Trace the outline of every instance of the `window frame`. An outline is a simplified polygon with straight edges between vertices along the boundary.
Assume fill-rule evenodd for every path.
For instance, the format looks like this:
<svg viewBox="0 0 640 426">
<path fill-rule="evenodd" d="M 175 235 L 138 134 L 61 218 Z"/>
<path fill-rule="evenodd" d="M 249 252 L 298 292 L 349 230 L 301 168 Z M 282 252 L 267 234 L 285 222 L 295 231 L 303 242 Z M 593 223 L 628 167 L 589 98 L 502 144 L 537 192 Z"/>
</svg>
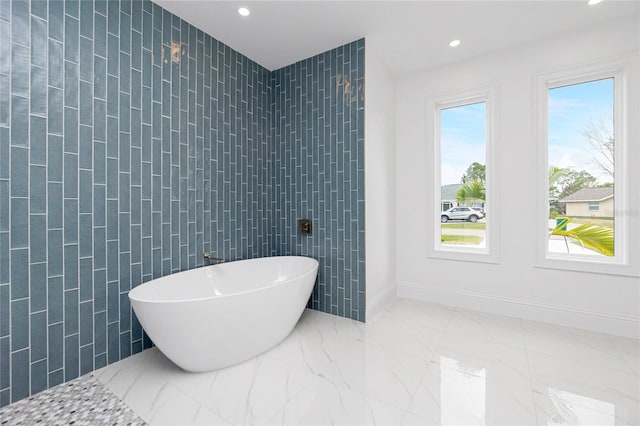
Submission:
<svg viewBox="0 0 640 426">
<path fill-rule="evenodd" d="M 630 170 L 632 152 L 637 150 L 629 146 L 630 132 L 637 136 L 637 128 L 633 129 L 629 119 L 630 101 L 637 107 L 638 98 L 631 95 L 629 80 L 634 66 L 637 67 L 638 55 L 629 55 L 623 57 L 538 75 L 535 80 L 536 124 L 537 134 L 535 139 L 538 145 L 538 166 L 537 252 L 536 267 L 615 275 L 640 276 L 640 262 L 632 261 L 634 255 L 638 254 L 638 243 L 631 240 L 633 229 L 638 230 L 638 218 L 630 218 L 629 212 L 638 211 L 638 197 L 630 195 L 630 182 L 637 182 L 637 173 Z M 609 78 L 614 78 L 613 129 L 616 140 L 614 159 L 615 163 L 614 202 L 614 256 L 604 258 L 565 253 L 550 253 L 548 245 L 548 218 L 549 214 L 548 183 L 548 170 L 549 166 L 548 153 L 548 93 L 550 89 Z M 635 79 L 637 85 L 637 73 Z"/>
<path fill-rule="evenodd" d="M 600 202 L 598 201 L 589 201 L 588 204 L 588 211 L 600 211 L 599 206 L 600 208 Z M 614 209 L 615 211 L 615 208 Z M 615 221 L 614 222 L 615 224 Z"/>
<path fill-rule="evenodd" d="M 496 135 L 497 129 L 497 89 L 493 87 L 486 87 L 432 98 L 427 100 L 427 142 L 430 147 L 427 152 L 428 158 L 427 163 L 433 172 L 429 175 L 427 202 L 427 234 L 428 242 L 427 257 L 432 258 L 463 261 L 467 262 L 498 263 L 498 237 L 499 209 L 496 177 L 497 163 Z M 440 146 L 441 126 L 440 111 L 447 109 L 473 104 L 485 102 L 485 203 L 490 209 L 485 219 L 486 225 L 485 236 L 486 248 L 461 247 L 441 244 L 441 223 L 439 219 L 441 203 L 441 151 Z"/>
</svg>

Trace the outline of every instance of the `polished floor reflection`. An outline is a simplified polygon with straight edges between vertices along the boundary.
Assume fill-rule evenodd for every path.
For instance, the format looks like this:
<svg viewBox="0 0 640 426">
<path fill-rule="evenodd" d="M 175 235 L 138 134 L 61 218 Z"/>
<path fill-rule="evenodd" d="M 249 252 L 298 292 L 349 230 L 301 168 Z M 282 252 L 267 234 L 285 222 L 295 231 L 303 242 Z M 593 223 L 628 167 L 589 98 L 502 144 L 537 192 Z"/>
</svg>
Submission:
<svg viewBox="0 0 640 426">
<path fill-rule="evenodd" d="M 302 425 L 313 424 L 374 425 L 640 425 L 640 341 L 436 305 L 399 298 L 389 305 L 371 323 L 365 324 L 308 310 L 290 336 L 280 345 L 257 358 L 236 366 L 210 373 L 186 373 L 174 365 L 154 348 L 97 371 L 95 375 L 130 406 L 141 418 L 151 424 L 279 424 Z"/>
</svg>

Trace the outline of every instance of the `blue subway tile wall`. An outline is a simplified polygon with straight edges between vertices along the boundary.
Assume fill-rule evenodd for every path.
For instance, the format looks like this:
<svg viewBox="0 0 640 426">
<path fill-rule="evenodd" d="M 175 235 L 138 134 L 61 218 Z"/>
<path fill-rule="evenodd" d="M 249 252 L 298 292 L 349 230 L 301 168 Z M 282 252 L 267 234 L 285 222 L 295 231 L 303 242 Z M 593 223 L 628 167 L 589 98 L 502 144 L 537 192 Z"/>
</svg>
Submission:
<svg viewBox="0 0 640 426">
<path fill-rule="evenodd" d="M 272 74 L 274 150 L 271 155 L 273 196 L 273 253 L 279 255 L 290 254 L 311 256 L 319 260 L 318 280 L 309 303 L 311 308 L 358 320 L 365 321 L 365 228 L 364 185 L 364 63 L 365 43 L 362 39 L 277 70 Z M 313 236 L 306 236 L 298 234 L 297 219 L 308 218 L 313 219 Z"/>
<path fill-rule="evenodd" d="M 266 218 L 272 205 L 267 173 L 272 133 L 271 72 L 147 0 L 117 1 L 0 0 L 0 407 L 115 361 L 152 345 L 129 307 L 127 292 L 137 285 L 156 277 L 202 265 L 205 250 L 230 259 L 272 255 L 272 230 Z"/>
</svg>

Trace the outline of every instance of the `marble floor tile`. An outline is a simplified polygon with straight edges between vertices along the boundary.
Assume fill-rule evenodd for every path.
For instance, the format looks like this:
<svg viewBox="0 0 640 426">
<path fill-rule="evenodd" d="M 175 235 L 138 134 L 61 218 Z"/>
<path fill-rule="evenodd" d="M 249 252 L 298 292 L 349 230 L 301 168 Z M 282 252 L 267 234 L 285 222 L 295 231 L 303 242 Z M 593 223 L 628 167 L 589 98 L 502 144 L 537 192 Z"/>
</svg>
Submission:
<svg viewBox="0 0 640 426">
<path fill-rule="evenodd" d="M 365 324 L 312 310 L 306 310 L 298 324 L 289 336 L 277 346 L 268 352 L 268 355 L 288 364 L 316 375 L 324 373 L 353 342 L 365 340 Z"/>
<path fill-rule="evenodd" d="M 493 368 L 499 365 L 487 366 L 473 362 L 458 360 L 442 356 L 439 361 L 432 364 L 421 382 L 409 408 L 409 412 L 418 415 L 430 424 L 465 425 L 536 425 L 536 414 L 531 386 L 526 379 L 517 380 L 500 377 L 502 372 Z M 504 370 L 512 370 L 509 365 Z"/>
<path fill-rule="evenodd" d="M 447 329 L 447 334 L 456 336 L 469 342 L 492 343 L 515 347 L 519 349 L 526 349 L 521 319 L 501 316 L 467 310 L 456 310 L 453 315 Z"/>
<path fill-rule="evenodd" d="M 223 426 L 230 425 L 229 423 L 222 419 L 210 410 L 205 407 L 200 406 L 193 420 L 192 425 L 201 426 Z"/>
<path fill-rule="evenodd" d="M 200 404 L 195 400 L 186 394 L 180 389 L 170 384 L 164 384 L 154 397 L 151 405 L 143 418 L 148 419 L 147 422 L 152 425 L 163 425 L 194 424 L 197 417 L 201 409 Z"/>
<path fill-rule="evenodd" d="M 123 400 L 127 393 L 135 383 L 138 380 L 149 375 L 150 371 L 155 365 L 154 360 L 158 358 L 159 351 L 155 348 L 139 353 L 120 361 L 95 371 L 94 375 L 114 393 Z"/>
<path fill-rule="evenodd" d="M 323 376 L 337 386 L 342 386 L 392 405 L 404 410 L 408 408 L 412 398 L 416 391 L 421 378 L 427 370 L 431 355 L 422 356 L 410 353 L 403 353 L 386 349 L 379 346 L 365 342 L 357 342 L 350 346 L 341 357 L 337 359 L 330 370 Z"/>
<path fill-rule="evenodd" d="M 406 354 L 411 354 L 429 360 L 440 343 L 444 334 L 444 330 L 440 330 L 436 328 L 425 327 L 412 323 L 403 322 L 394 318 L 376 318 L 366 325 L 366 342 L 379 346 L 385 349 Z"/>
<path fill-rule="evenodd" d="M 608 339 L 613 347 L 621 354 L 622 358 L 633 372 L 638 376 L 640 376 L 640 340 L 625 338 L 614 336 L 607 336 Z"/>
<path fill-rule="evenodd" d="M 591 365 L 595 367 L 601 367 L 626 373 L 630 370 L 628 363 L 624 361 L 623 355 L 612 343 L 610 337 L 604 334 L 530 321 L 523 321 L 523 327 L 526 346 L 528 351 L 550 355 L 559 359 L 572 360 L 579 359 L 581 363 Z"/>
<path fill-rule="evenodd" d="M 420 326 L 434 328 L 440 330 L 446 329 L 456 309 L 431 303 L 408 299 L 399 298 L 389 302 L 377 316 L 382 319 L 395 319 L 404 322 L 412 323 Z"/>
<path fill-rule="evenodd" d="M 262 424 L 270 418 L 291 399 L 297 395 L 316 378 L 313 374 L 294 368 L 289 367 L 276 360 L 266 357 L 259 357 L 238 365 L 219 371 L 200 382 L 193 380 L 175 384 L 194 399 L 217 415 L 232 424 Z"/>
<path fill-rule="evenodd" d="M 399 299 L 392 302 L 366 324 L 307 309 L 293 331 L 282 343 L 256 358 L 222 370 L 203 373 L 188 373 L 175 366 L 156 347 L 94 372 L 97 377 L 148 424 L 191 424 L 382 425 L 564 425 L 640 425 L 640 341 L 448 307 L 412 300 Z"/>
<path fill-rule="evenodd" d="M 626 426 L 639 425 L 634 421 L 630 421 L 620 416 L 614 405 L 604 401 L 593 400 L 584 396 L 569 393 L 555 389 L 550 389 L 546 394 L 535 393 L 535 401 L 538 418 L 538 424 L 543 425 L 555 426 L 565 425 Z"/>
<path fill-rule="evenodd" d="M 344 385 L 338 385 L 319 376 L 314 382 L 288 403 L 274 416 L 266 423 L 270 425 L 362 425 L 366 424 L 379 425 L 398 425 L 405 415 L 405 411 L 375 399 L 353 390 Z"/>
<path fill-rule="evenodd" d="M 488 381 L 494 383 L 513 388 L 530 390 L 532 386 L 527 352 L 518 348 L 487 342 L 476 342 L 471 344 L 458 336 L 446 334 L 432 359 L 432 363 L 443 367 L 454 368 L 463 371 L 484 371 L 489 374 Z"/>
<path fill-rule="evenodd" d="M 545 418 L 551 416 L 554 420 L 561 419 L 569 420 L 586 418 L 578 414 L 584 411 L 585 415 L 592 411 L 604 413 L 617 420 L 612 424 L 617 424 L 622 420 L 630 424 L 640 424 L 640 380 L 633 372 L 621 373 L 605 367 L 595 367 L 589 363 L 584 363 L 577 357 L 571 360 L 561 359 L 547 355 L 534 353 L 529 353 L 529 358 L 533 388 L 536 396 L 536 406 Z M 558 409 L 557 413 L 552 409 Z"/>
<path fill-rule="evenodd" d="M 430 419 L 425 418 L 418 415 L 409 411 L 404 414 L 405 415 L 400 424 L 400 425 L 405 426 L 437 426 L 443 423 L 437 423 Z"/>
</svg>

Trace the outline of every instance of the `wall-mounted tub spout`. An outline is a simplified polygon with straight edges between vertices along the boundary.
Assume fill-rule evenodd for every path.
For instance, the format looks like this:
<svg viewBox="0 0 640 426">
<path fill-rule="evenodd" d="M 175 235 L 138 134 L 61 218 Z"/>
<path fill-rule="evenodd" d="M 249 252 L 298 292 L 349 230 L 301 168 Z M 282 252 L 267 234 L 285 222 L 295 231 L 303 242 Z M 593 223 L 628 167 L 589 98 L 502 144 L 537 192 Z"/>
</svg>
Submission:
<svg viewBox="0 0 640 426">
<path fill-rule="evenodd" d="M 224 259 L 213 257 L 210 252 L 206 252 L 202 254 L 205 261 L 206 260 L 213 263 L 214 264 L 224 263 L 225 261 Z"/>
</svg>

